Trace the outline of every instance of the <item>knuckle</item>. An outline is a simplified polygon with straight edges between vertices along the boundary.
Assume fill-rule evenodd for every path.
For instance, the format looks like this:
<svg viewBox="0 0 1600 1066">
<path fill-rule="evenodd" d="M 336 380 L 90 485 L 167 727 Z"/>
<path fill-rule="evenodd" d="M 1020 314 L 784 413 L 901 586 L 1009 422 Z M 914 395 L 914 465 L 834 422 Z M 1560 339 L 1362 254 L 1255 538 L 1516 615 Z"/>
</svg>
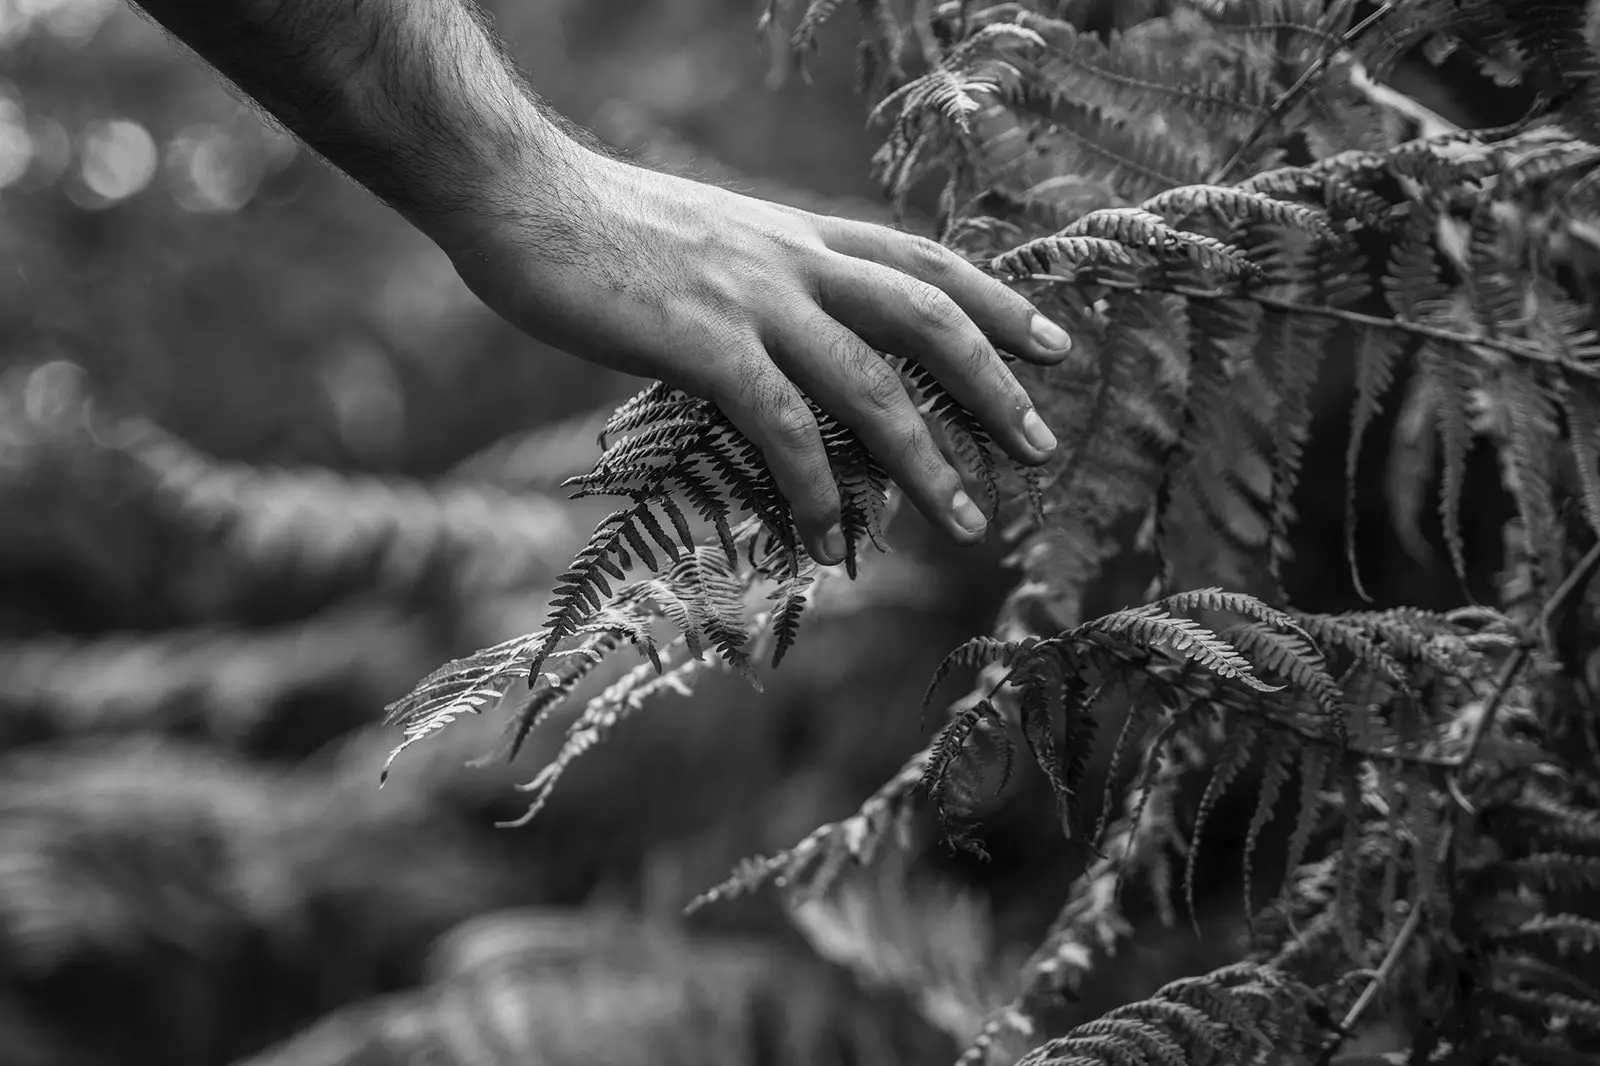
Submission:
<svg viewBox="0 0 1600 1066">
<path fill-rule="evenodd" d="M 830 491 L 833 482 L 819 475 L 816 482 L 814 495 L 808 506 L 803 506 L 812 522 L 819 527 L 826 528 L 841 521 L 842 509 L 836 493 Z"/>
<path fill-rule="evenodd" d="M 925 426 L 919 426 L 912 438 L 910 449 L 913 460 L 928 485 L 942 496 L 951 496 L 959 485 L 959 477 L 944 456 Z"/>
<path fill-rule="evenodd" d="M 916 275 L 929 279 L 942 279 L 952 273 L 955 267 L 955 257 L 953 253 L 935 241 L 919 236 L 907 237 L 905 252 L 907 264 Z"/>
<path fill-rule="evenodd" d="M 971 339 L 959 368 L 964 375 L 972 379 L 989 382 L 994 390 L 1009 395 L 1017 390 L 1018 386 L 1009 371 L 1000 362 L 991 344 L 981 336 L 976 336 Z"/>
<path fill-rule="evenodd" d="M 849 368 L 861 359 L 866 347 L 865 342 L 849 331 L 841 329 L 835 324 L 827 320 L 825 315 L 820 315 L 824 322 L 818 329 L 826 338 L 826 349 L 830 366 L 841 368 Z"/>
<path fill-rule="evenodd" d="M 881 414 L 897 408 L 906 394 L 898 375 L 885 363 L 875 358 L 863 368 L 861 384 L 861 395 L 865 403 L 875 412 Z"/>
<path fill-rule="evenodd" d="M 825 248 L 820 239 L 814 232 L 802 226 L 792 226 L 774 227 L 768 234 L 769 238 L 780 252 L 797 260 L 809 262 L 817 257 Z"/>
<path fill-rule="evenodd" d="M 929 488 L 933 487 L 944 464 L 942 455 L 933 439 L 926 421 L 920 415 L 897 421 L 887 431 L 891 445 L 898 454 L 902 466 L 918 481 Z"/>
<path fill-rule="evenodd" d="M 697 379 L 699 386 L 698 392 L 726 411 L 735 409 L 752 412 L 759 416 L 771 405 L 772 392 L 766 384 L 773 369 L 765 359 L 754 355 L 744 354 L 738 357 L 698 366 L 688 371 L 685 376 Z"/>
<path fill-rule="evenodd" d="M 811 442 L 816 432 L 816 422 L 809 410 L 798 398 L 791 398 L 775 405 L 767 414 L 767 421 L 774 439 L 783 448 L 794 451 L 804 450 Z"/>
<path fill-rule="evenodd" d="M 947 294 L 933 285 L 923 282 L 915 282 L 909 288 L 908 298 L 910 312 L 918 326 L 930 332 L 944 332 L 954 327 L 961 317 L 959 308 Z"/>
</svg>

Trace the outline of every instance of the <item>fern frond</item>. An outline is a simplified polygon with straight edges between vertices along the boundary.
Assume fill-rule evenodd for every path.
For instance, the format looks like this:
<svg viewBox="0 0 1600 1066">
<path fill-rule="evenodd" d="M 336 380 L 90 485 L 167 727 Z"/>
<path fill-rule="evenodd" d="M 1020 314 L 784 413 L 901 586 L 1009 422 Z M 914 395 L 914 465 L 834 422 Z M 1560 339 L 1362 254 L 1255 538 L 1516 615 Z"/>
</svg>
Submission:
<svg viewBox="0 0 1600 1066">
<path fill-rule="evenodd" d="M 674 663 L 671 659 L 682 645 L 682 638 L 678 638 L 651 663 L 635 667 L 590 701 L 569 727 L 564 742 L 554 758 L 530 781 L 517 787 L 534 795 L 523 816 L 500 824 L 504 827 L 520 827 L 528 824 L 543 810 L 559 780 L 575 761 L 602 741 L 612 728 L 644 706 L 647 701 L 669 692 L 684 696 L 691 695 L 686 679 L 703 667 L 703 662 L 692 659 Z M 520 730 L 524 737 L 533 726 L 531 722 Z"/>
<path fill-rule="evenodd" d="M 775 638 L 771 662 L 773 667 L 777 668 L 797 637 L 801 615 L 808 602 L 808 591 L 814 580 L 810 573 L 798 572 L 773 596 L 780 602 L 772 613 L 772 629 Z"/>
<path fill-rule="evenodd" d="M 1303 232 L 1319 240 L 1333 240 L 1334 232 L 1320 213 L 1304 205 L 1273 197 L 1262 192 L 1235 187 L 1199 185 L 1170 189 L 1144 201 L 1140 208 L 1176 222 L 1201 214 L 1209 214 L 1221 221 L 1237 225 L 1248 224 L 1273 225 Z"/>
<path fill-rule="evenodd" d="M 922 701 L 922 712 L 925 719 L 939 690 L 952 673 L 958 670 L 977 670 L 994 663 L 1008 665 L 1032 646 L 1032 641 L 1004 641 L 990 637 L 975 637 L 953 650 L 940 663 L 928 685 Z"/>
<path fill-rule="evenodd" d="M 1556 891 L 1580 892 L 1600 889 L 1600 856 L 1580 855 L 1562 852 L 1540 852 L 1510 861 L 1510 872 L 1536 886 Z"/>
<path fill-rule="evenodd" d="M 1109 208 L 1088 213 L 1061 232 L 1062 237 L 1088 237 L 1110 240 L 1159 255 L 1186 258 L 1207 269 L 1224 276 L 1247 277 L 1258 275 L 1260 271 L 1240 250 L 1216 238 L 1197 233 L 1179 230 L 1169 225 L 1157 214 L 1142 208 Z"/>
<path fill-rule="evenodd" d="M 1548 942 L 1560 954 L 1574 953 L 1587 954 L 1600 950 L 1600 920 L 1575 914 L 1554 914 L 1535 917 L 1523 923 L 1506 935 L 1506 939 L 1519 940 L 1525 938 Z"/>
<path fill-rule="evenodd" d="M 1342 744 L 1345 734 L 1343 697 L 1338 683 L 1328 671 L 1326 660 L 1307 635 L 1296 624 L 1286 633 L 1258 625 L 1250 625 L 1225 630 L 1223 636 L 1254 663 L 1257 670 L 1270 672 L 1285 679 L 1293 690 L 1310 695 L 1324 721 L 1307 723 L 1315 734 L 1327 736 Z"/>
<path fill-rule="evenodd" d="M 849 818 L 819 827 L 793 847 L 771 857 L 747 860 L 726 880 L 700 894 L 685 907 L 688 915 L 710 904 L 749 893 L 770 881 L 779 887 L 799 890 L 801 896 L 825 894 L 846 863 L 868 864 L 891 833 L 908 836 L 912 796 L 925 776 L 932 753 L 926 749 L 914 754 L 898 772 L 863 803 L 859 810 Z"/>
<path fill-rule="evenodd" d="M 409 746 L 447 726 L 462 714 L 480 714 L 485 706 L 498 704 L 514 684 L 526 678 L 532 663 L 548 656 L 540 657 L 541 638 L 521 636 L 445 664 L 420 681 L 407 696 L 388 707 L 389 722 L 403 725 L 403 740 L 390 754 L 381 773 L 384 779 L 397 756 Z M 569 688 L 602 659 L 601 647 L 620 643 L 620 636 L 602 633 L 591 636 L 579 650 L 559 663 L 556 670 L 540 680 L 551 688 Z"/>
<path fill-rule="evenodd" d="M 1202 850 L 1203 833 L 1208 819 L 1227 789 L 1254 757 L 1252 746 L 1256 738 L 1256 731 L 1247 723 L 1237 723 L 1229 730 L 1223 750 L 1217 758 L 1211 776 L 1196 808 L 1185 869 L 1184 884 L 1185 901 L 1192 920 L 1198 930 L 1198 915 L 1194 899 L 1194 877 Z"/>
<path fill-rule="evenodd" d="M 1275 816 L 1281 794 L 1293 771 L 1292 761 L 1294 748 L 1286 735 L 1275 731 L 1271 736 L 1265 753 L 1262 758 L 1261 780 L 1257 793 L 1256 805 L 1246 832 L 1242 857 L 1243 873 L 1242 890 L 1247 927 L 1252 938 L 1256 932 L 1254 923 L 1255 907 L 1253 887 L 1253 862 L 1263 830 Z M 1189 909 L 1193 912 L 1192 895 Z"/>
<path fill-rule="evenodd" d="M 1370 599 L 1361 579 L 1355 548 L 1357 524 L 1356 492 L 1360 454 L 1367 431 L 1381 411 L 1383 398 L 1393 386 L 1396 362 L 1401 352 L 1399 337 L 1385 330 L 1368 327 L 1361 331 L 1356 357 L 1356 399 L 1353 405 L 1345 461 L 1345 510 L 1344 525 L 1347 564 L 1358 593 L 1364 599 Z"/>
<path fill-rule="evenodd" d="M 1116 1008 L 1091 1026 L 1078 1027 L 1063 1037 L 1045 1043 L 1018 1062 L 1018 1066 L 1065 1066 L 1078 1063 L 1115 1064 L 1150 1061 L 1132 1050 L 1135 1045 L 1152 1048 L 1164 1046 L 1167 1041 L 1128 1039 L 1127 1023 L 1135 1023 L 1141 1032 L 1153 1028 L 1184 1048 L 1203 1048 L 1217 1061 L 1254 1061 L 1260 1056 L 1309 1050 L 1322 1033 L 1312 1014 L 1321 1001 L 1316 991 L 1281 973 L 1252 964 L 1236 964 L 1200 978 L 1183 979 L 1162 987 L 1150 999 Z"/>
<path fill-rule="evenodd" d="M 1018 705 L 1022 731 L 1031 753 L 1050 786 L 1055 798 L 1058 820 L 1068 840 L 1080 835 L 1074 832 L 1076 812 L 1074 804 L 1075 792 L 1087 752 L 1070 746 L 1075 730 L 1074 725 L 1084 717 L 1079 702 L 1085 685 L 1061 656 L 1040 651 L 1028 656 L 1013 672 L 1012 682 L 1020 691 Z M 1089 720 L 1084 723 L 1092 730 L 1093 722 Z M 1065 735 L 1058 744 L 1058 731 Z"/>
<path fill-rule="evenodd" d="M 1184 116 L 1191 121 L 1217 131 L 1232 129 L 1241 133 L 1265 113 L 1267 88 L 1241 66 L 1225 72 L 1236 76 L 1225 82 L 1204 80 L 1191 71 L 1183 71 L 1171 57 L 1114 32 L 1107 38 L 1081 32 L 1069 22 L 1019 9 L 1015 25 L 1038 35 L 1041 47 L 1025 56 L 1032 66 L 1027 73 L 1059 95 L 1131 119 L 1153 107 Z"/>
<path fill-rule="evenodd" d="M 1009 180 L 1024 188 L 1049 175 L 1041 172 L 1029 181 L 1028 174 L 1044 160 L 1049 160 L 1051 172 L 1074 171 L 1087 178 L 1113 182 L 1136 189 L 1140 199 L 1172 187 L 1202 182 L 1205 169 L 1195 157 L 1184 155 L 1173 142 L 1151 134 L 1148 128 L 1110 116 L 1095 108 L 1039 89 L 1015 75 L 1012 79 L 998 78 L 998 97 L 1011 111 L 1019 126 L 1031 126 L 1039 129 L 1032 139 L 1036 147 L 1028 154 L 1020 154 L 1003 165 Z"/>
<path fill-rule="evenodd" d="M 930 746 L 927 765 L 921 784 L 933 805 L 946 838 L 956 845 L 980 852 L 978 845 L 969 841 L 953 816 L 945 799 L 957 764 L 965 755 L 969 738 L 980 726 L 987 726 L 1004 734 L 1006 727 L 1005 719 L 990 700 L 979 700 L 955 714 Z M 1006 744 L 997 791 L 1003 789 L 1010 776 L 1011 766 L 1010 747 Z"/>
<path fill-rule="evenodd" d="M 1245 193 L 1264 195 L 1283 202 L 1294 196 L 1315 200 L 1335 218 L 1352 221 L 1372 230 L 1381 231 L 1392 228 L 1396 209 L 1388 200 L 1367 188 L 1325 168 L 1301 166 L 1286 166 L 1263 171 L 1239 182 L 1233 188 Z"/>
<path fill-rule="evenodd" d="M 1531 373 L 1512 372 L 1502 374 L 1499 390 L 1506 408 L 1507 442 L 1501 452 L 1506 471 L 1503 480 L 1515 499 L 1517 510 L 1536 563 L 1534 591 L 1543 596 L 1552 580 L 1561 570 L 1564 545 L 1556 515 L 1552 469 L 1560 438 L 1551 388 Z"/>
<path fill-rule="evenodd" d="M 1582 382 L 1567 380 L 1557 392 L 1566 421 L 1568 443 L 1571 450 L 1578 486 L 1578 498 L 1591 531 L 1600 537 L 1600 398 Z"/>
<path fill-rule="evenodd" d="M 1107 266 L 1134 267 L 1146 258 L 1145 251 L 1114 239 L 1095 237 L 1057 235 L 1034 239 L 990 260 L 990 269 L 999 274 L 1021 278 L 1037 273 L 1047 273 L 1064 268 L 1067 272 L 1077 272 Z"/>
<path fill-rule="evenodd" d="M 1324 805 L 1324 792 L 1332 762 L 1331 752 L 1319 745 L 1305 745 L 1300 750 L 1300 791 L 1296 821 L 1289 840 L 1285 867 L 1291 876 L 1285 883 L 1285 888 L 1303 862 L 1312 838 L 1318 827 L 1318 816 Z"/>
<path fill-rule="evenodd" d="M 1139 646 L 1169 648 L 1221 676 L 1237 680 L 1260 692 L 1279 692 L 1281 687 L 1266 684 L 1255 677 L 1250 663 L 1236 649 L 1210 630 L 1191 620 L 1170 614 L 1156 605 L 1117 612 L 1087 624 L 1088 630 L 1114 634 L 1125 632 Z"/>
<path fill-rule="evenodd" d="M 1443 466 L 1439 500 L 1439 512 L 1447 548 L 1458 580 L 1465 583 L 1467 566 L 1464 543 L 1460 529 L 1460 513 L 1465 486 L 1467 457 L 1475 435 L 1468 420 L 1473 404 L 1473 374 L 1463 352 L 1449 350 L 1431 343 L 1424 343 L 1419 351 L 1418 368 L 1434 389 L 1434 405 L 1438 420 L 1438 432 L 1443 458 Z"/>
</svg>

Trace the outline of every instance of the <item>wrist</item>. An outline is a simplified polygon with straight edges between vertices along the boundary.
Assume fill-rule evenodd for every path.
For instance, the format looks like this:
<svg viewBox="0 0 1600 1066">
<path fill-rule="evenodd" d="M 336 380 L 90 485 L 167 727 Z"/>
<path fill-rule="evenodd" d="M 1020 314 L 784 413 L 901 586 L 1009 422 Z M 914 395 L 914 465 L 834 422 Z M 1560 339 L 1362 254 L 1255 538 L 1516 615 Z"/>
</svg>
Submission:
<svg viewBox="0 0 1600 1066">
<path fill-rule="evenodd" d="M 444 179 L 438 193 L 407 205 L 397 205 L 404 216 L 459 264 L 462 257 L 474 255 L 488 247 L 510 240 L 525 246 L 524 250 L 538 257 L 541 245 L 570 227 L 570 219 L 579 203 L 596 197 L 604 169 L 615 162 L 572 139 L 531 108 L 521 135 L 475 146 Z"/>
</svg>

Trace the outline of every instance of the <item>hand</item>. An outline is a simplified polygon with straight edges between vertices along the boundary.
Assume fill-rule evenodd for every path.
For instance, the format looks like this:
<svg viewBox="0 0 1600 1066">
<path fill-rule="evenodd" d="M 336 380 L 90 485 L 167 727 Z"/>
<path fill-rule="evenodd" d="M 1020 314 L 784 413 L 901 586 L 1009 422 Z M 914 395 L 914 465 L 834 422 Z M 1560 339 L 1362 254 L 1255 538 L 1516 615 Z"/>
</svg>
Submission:
<svg viewBox="0 0 1600 1066">
<path fill-rule="evenodd" d="M 1066 357 L 1071 338 L 1024 299 L 937 243 L 874 225 L 813 215 L 688 180 L 651 172 L 583 151 L 570 157 L 556 177 L 529 183 L 514 212 L 456 222 L 455 232 L 434 233 L 476 295 L 524 331 L 588 361 L 666 382 L 714 402 L 763 453 L 812 556 L 830 566 L 845 556 L 838 493 L 816 424 L 800 392 L 856 433 L 929 521 L 963 544 L 979 540 L 987 524 L 895 373 L 873 349 L 916 357 L 977 418 L 997 443 L 1022 463 L 1042 464 L 1057 445 L 1025 392 L 995 351 L 994 343 L 1029 361 L 1050 365 Z"/>
</svg>

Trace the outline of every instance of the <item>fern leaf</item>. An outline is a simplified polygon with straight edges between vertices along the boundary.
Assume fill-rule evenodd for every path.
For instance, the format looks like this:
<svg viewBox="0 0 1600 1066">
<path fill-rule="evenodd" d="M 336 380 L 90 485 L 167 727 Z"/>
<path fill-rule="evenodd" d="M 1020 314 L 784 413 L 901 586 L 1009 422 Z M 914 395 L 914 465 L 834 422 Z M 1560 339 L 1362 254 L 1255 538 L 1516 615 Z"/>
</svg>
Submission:
<svg viewBox="0 0 1600 1066">
<path fill-rule="evenodd" d="M 1502 371 L 1499 391 L 1507 408 L 1509 428 L 1508 446 L 1501 449 L 1502 460 L 1507 469 L 1504 479 L 1513 494 L 1526 538 L 1538 563 L 1536 591 L 1541 593 L 1562 569 L 1562 541 L 1553 498 L 1551 465 L 1559 440 L 1555 409 L 1545 383 L 1517 370 Z"/>
<path fill-rule="evenodd" d="M 1600 856 L 1580 855 L 1558 852 L 1540 852 L 1514 860 L 1509 864 L 1513 872 L 1526 878 L 1535 885 L 1557 891 L 1591 891 L 1600 887 Z"/>
<path fill-rule="evenodd" d="M 1336 766 L 1343 809 L 1343 833 L 1338 865 L 1338 886 L 1335 907 L 1336 918 L 1346 951 L 1353 960 L 1363 959 L 1364 940 L 1361 930 L 1361 883 L 1359 877 L 1358 852 L 1362 822 L 1361 816 L 1363 796 L 1359 778 L 1349 765 Z"/>
<path fill-rule="evenodd" d="M 1127 713 L 1110 755 L 1106 771 L 1106 784 L 1102 798 L 1102 809 L 1091 839 L 1092 844 L 1099 848 L 1103 842 L 1105 834 L 1110 827 L 1116 787 L 1127 757 L 1137 743 L 1142 740 L 1149 727 L 1150 717 L 1146 703 L 1139 699 L 1131 699 L 1128 704 Z"/>
<path fill-rule="evenodd" d="M 697 588 L 701 596 L 692 601 L 698 627 L 722 659 L 759 693 L 763 687 L 744 649 L 749 637 L 744 621 L 744 582 L 720 554 L 703 547 L 691 556 L 687 556 L 672 577 L 678 587 Z"/>
<path fill-rule="evenodd" d="M 601 522 L 588 543 L 561 578 L 555 590 L 548 619 L 540 635 L 540 641 L 529 660 L 527 676 L 531 679 L 536 677 L 545 660 L 561 640 L 574 632 L 592 607 L 596 610 L 601 602 L 599 589 L 605 573 L 621 574 L 613 560 L 634 520 L 634 509 L 613 512 Z M 634 539 L 638 537 L 637 530 L 633 530 Z"/>
<path fill-rule="evenodd" d="M 774 668 L 778 667 L 797 637 L 801 616 L 809 600 L 809 589 L 815 579 L 811 573 L 801 571 L 790 578 L 776 595 L 780 605 L 772 612 L 772 627 L 775 638 L 771 662 Z"/>
<path fill-rule="evenodd" d="M 1253 887 L 1253 862 L 1261 834 L 1275 815 L 1281 794 L 1291 775 L 1294 749 L 1287 735 L 1280 731 L 1273 732 L 1264 756 L 1255 809 L 1248 827 L 1243 848 L 1243 894 L 1245 918 L 1252 939 L 1256 932 L 1254 924 L 1255 905 Z"/>
<path fill-rule="evenodd" d="M 1304 745 L 1300 751 L 1300 791 L 1296 821 L 1288 844 L 1285 868 L 1289 875 L 1285 882 L 1286 886 L 1292 883 L 1293 876 L 1302 864 L 1316 827 L 1323 800 L 1323 792 L 1332 760 L 1328 750 L 1318 745 Z"/>
<path fill-rule="evenodd" d="M 1244 626 L 1226 631 L 1223 635 L 1244 655 L 1251 657 L 1258 671 L 1269 671 L 1285 679 L 1294 691 L 1307 693 L 1314 700 L 1323 720 L 1306 723 L 1312 731 L 1343 744 L 1345 734 L 1343 700 L 1338 683 L 1328 672 L 1326 661 L 1310 640 L 1299 632 L 1283 633 L 1257 626 Z"/>
<path fill-rule="evenodd" d="M 1190 1060 L 1184 1048 L 1173 1036 L 1155 1025 L 1139 1020 L 1128 1019 L 1112 1020 L 1102 1018 L 1076 1027 L 1073 1031 L 1077 1040 L 1092 1039 L 1108 1040 L 1126 1056 L 1126 1060 L 1139 1066 L 1188 1066 Z M 1113 1055 L 1106 1056 L 1122 1065 Z"/>
<path fill-rule="evenodd" d="M 1080 32 L 1071 23 L 1025 10 L 1016 13 L 1018 26 L 1037 35 L 1042 52 L 1034 58 L 1038 79 L 1060 95 L 1130 116 L 1145 113 L 1151 106 L 1180 112 L 1209 128 L 1246 128 L 1265 112 L 1265 89 L 1242 75 L 1225 83 L 1204 82 L 1182 70 L 1158 49 L 1146 48 L 1116 32 L 1103 42 L 1099 35 Z"/>
<path fill-rule="evenodd" d="M 403 741 L 388 755 L 379 780 L 385 780 L 394 761 L 406 748 L 443 728 L 464 714 L 480 714 L 486 705 L 498 704 L 513 685 L 527 676 L 528 664 L 534 661 L 538 646 L 537 638 L 522 635 L 441 666 L 419 682 L 406 697 L 388 706 L 386 721 L 403 725 Z"/>
<path fill-rule="evenodd" d="M 1516 938 L 1531 938 L 1550 942 L 1560 954 L 1588 954 L 1600 950 L 1600 920 L 1573 914 L 1556 914 L 1536 916 L 1516 927 L 1508 936 Z"/>
<path fill-rule="evenodd" d="M 1358 465 L 1363 442 L 1372 423 L 1381 412 L 1383 398 L 1393 385 L 1396 361 L 1400 353 L 1399 340 L 1393 332 L 1366 326 L 1361 332 L 1356 357 L 1356 399 L 1352 407 L 1350 428 L 1345 460 L 1345 539 L 1347 563 L 1358 594 L 1364 599 L 1371 600 L 1361 580 L 1356 551 Z"/>
<path fill-rule="evenodd" d="M 1446 830 L 1444 817 L 1438 809 L 1428 780 L 1414 778 L 1408 784 L 1408 794 L 1405 813 L 1406 824 L 1412 841 L 1413 874 L 1416 890 L 1413 906 L 1427 906 L 1432 920 L 1442 924 L 1450 919 L 1451 896 L 1442 874 L 1447 856 L 1441 861 L 1440 851 Z"/>
<path fill-rule="evenodd" d="M 1204 268 L 1225 276 L 1251 277 L 1261 272 L 1240 250 L 1218 239 L 1197 233 L 1178 230 L 1167 224 L 1160 216 L 1139 208 L 1109 208 L 1090 212 L 1061 232 L 1061 237 L 1089 237 L 1111 240 L 1159 255 L 1184 257 Z"/>
<path fill-rule="evenodd" d="M 948 654 L 937 668 L 925 692 L 922 702 L 923 725 L 939 690 L 952 673 L 958 669 L 975 671 L 994 663 L 1009 665 L 1022 653 L 1032 647 L 1032 642 L 1011 642 L 989 637 L 975 637 L 963 644 Z"/>
<path fill-rule="evenodd" d="M 969 739 L 980 726 L 986 726 L 998 731 L 1004 736 L 1006 725 L 1003 717 L 990 700 L 980 700 L 953 717 L 930 746 L 926 769 L 921 784 L 933 805 L 946 839 L 959 847 L 981 853 L 981 848 L 971 841 L 953 816 L 947 802 L 947 794 L 959 762 L 965 757 Z M 1010 777 L 1012 760 L 1009 742 L 1004 746 L 1000 779 L 994 791 L 1002 790 Z"/>
<path fill-rule="evenodd" d="M 1352 220 L 1367 228 L 1380 231 L 1392 227 L 1394 210 L 1386 199 L 1336 174 L 1317 168 L 1298 166 L 1287 166 L 1261 172 L 1237 183 L 1234 187 L 1244 192 L 1264 195 L 1281 200 L 1294 196 L 1314 197 L 1335 217 Z"/>
<path fill-rule="evenodd" d="M 1309 207 L 1244 188 L 1210 185 L 1197 185 L 1169 189 L 1144 201 L 1140 209 L 1163 217 L 1175 224 L 1195 215 L 1207 213 L 1224 222 L 1239 225 L 1251 223 L 1278 226 L 1307 233 L 1318 240 L 1333 241 L 1335 233 L 1320 213 Z"/>
<path fill-rule="evenodd" d="M 1277 404 L 1272 419 L 1273 460 L 1272 465 L 1270 575 L 1281 586 L 1281 568 L 1288 554 L 1288 529 L 1294 515 L 1293 496 L 1299 480 L 1302 454 L 1312 423 L 1311 395 L 1333 331 L 1333 320 L 1267 308 L 1253 355 L 1271 386 Z M 1362 275 L 1365 265 L 1348 262 L 1349 247 L 1331 236 L 1315 245 L 1308 265 L 1286 273 L 1282 280 L 1305 293 L 1309 303 L 1340 307 L 1365 293 L 1350 290 L 1351 279 Z M 1333 293 L 1341 285 L 1345 291 Z"/>
<path fill-rule="evenodd" d="M 1579 381 L 1566 381 L 1558 393 L 1566 420 L 1568 441 L 1571 449 L 1579 488 L 1578 498 L 1591 531 L 1600 537 L 1600 404 L 1591 388 Z"/>
<path fill-rule="evenodd" d="M 1134 642 L 1144 647 L 1168 647 L 1220 676 L 1237 680 L 1260 692 L 1279 692 L 1280 687 L 1266 684 L 1255 677 L 1250 663 L 1233 647 L 1210 630 L 1191 620 L 1171 615 L 1153 605 L 1114 613 L 1087 624 L 1088 629 L 1108 633 L 1127 633 Z"/>
<path fill-rule="evenodd" d="M 1056 737 L 1058 729 L 1056 722 L 1078 714 L 1072 695 L 1080 682 L 1069 676 L 1059 655 L 1034 651 L 1019 667 L 1013 682 L 1021 691 L 1018 703 L 1023 734 L 1037 764 L 1049 783 L 1055 798 L 1058 820 L 1067 839 L 1073 839 L 1074 800 L 1072 767 L 1074 760 L 1070 754 L 1064 756 Z"/>
<path fill-rule="evenodd" d="M 1435 408 L 1438 420 L 1438 434 L 1443 453 L 1443 469 L 1439 500 L 1439 512 L 1448 551 L 1458 580 L 1465 584 L 1467 566 L 1460 524 L 1460 513 L 1465 486 L 1467 456 L 1474 437 L 1467 415 L 1473 405 L 1471 372 L 1466 364 L 1464 352 L 1450 351 L 1431 343 L 1424 343 L 1419 352 L 1418 369 L 1429 379 L 1436 391 Z"/>
<path fill-rule="evenodd" d="M 1233 723 L 1223 750 L 1217 758 L 1212 774 L 1196 810 L 1187 859 L 1184 882 L 1185 901 L 1198 933 L 1198 916 L 1194 902 L 1194 876 L 1202 850 L 1203 834 L 1206 822 L 1227 789 L 1253 758 L 1252 745 L 1255 739 L 1255 729 L 1247 723 Z"/>
<path fill-rule="evenodd" d="M 524 814 L 512 821 L 499 823 L 502 827 L 512 828 L 526 826 L 543 810 L 560 779 L 575 761 L 598 745 L 616 725 L 642 708 L 649 701 L 669 691 L 685 697 L 691 693 L 685 679 L 703 667 L 699 662 L 688 660 L 663 670 L 664 662 L 634 668 L 589 702 L 569 727 L 563 743 L 556 755 L 531 781 L 519 786 L 520 790 L 534 794 Z"/>
<path fill-rule="evenodd" d="M 930 752 L 925 749 L 912 756 L 892 778 L 871 795 L 851 817 L 818 827 L 792 848 L 771 857 L 744 861 L 732 876 L 693 899 L 684 910 L 690 915 L 706 905 L 752 892 L 772 880 L 780 885 L 798 887 L 805 882 L 812 892 L 825 893 L 831 885 L 830 878 L 818 875 L 819 868 L 836 869 L 840 861 L 869 862 L 888 834 L 905 830 L 912 808 L 909 802 L 925 775 Z"/>
<path fill-rule="evenodd" d="M 1021 278 L 1034 274 L 1045 274 L 1061 267 L 1072 273 L 1108 266 L 1133 267 L 1142 263 L 1146 258 L 1145 250 L 1131 247 L 1117 240 L 1099 237 L 1053 235 L 1032 240 L 992 259 L 989 268 L 999 275 Z"/>
</svg>

